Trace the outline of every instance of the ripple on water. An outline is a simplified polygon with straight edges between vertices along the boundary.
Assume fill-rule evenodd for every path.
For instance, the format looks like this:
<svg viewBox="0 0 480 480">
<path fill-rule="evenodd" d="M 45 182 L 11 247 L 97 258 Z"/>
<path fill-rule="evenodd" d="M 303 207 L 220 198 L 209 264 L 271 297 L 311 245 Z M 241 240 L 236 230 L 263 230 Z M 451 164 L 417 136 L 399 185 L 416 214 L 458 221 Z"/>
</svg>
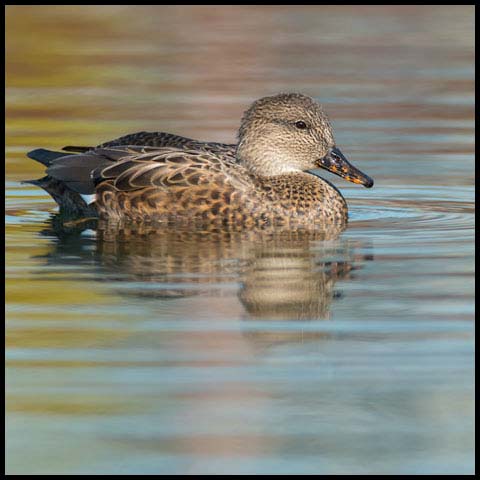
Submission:
<svg viewBox="0 0 480 480">
<path fill-rule="evenodd" d="M 412 185 L 408 186 L 394 187 L 381 186 L 369 197 L 363 190 L 355 190 L 355 197 L 349 200 L 350 210 L 349 230 L 354 230 L 357 234 L 363 229 L 371 236 L 390 237 L 390 241 L 399 241 L 428 240 L 432 242 L 445 242 L 472 241 L 474 222 L 473 218 L 474 206 L 473 188 L 464 186 L 450 187 Z"/>
<path fill-rule="evenodd" d="M 399 229 L 423 228 L 427 228 L 433 232 L 440 230 L 454 230 L 464 229 L 468 230 L 473 228 L 471 214 L 453 213 L 454 212 L 423 211 L 419 209 L 392 207 L 364 206 L 351 209 L 349 217 L 350 225 L 353 226 L 361 222 L 372 222 L 370 221 L 382 222 L 382 227 L 386 223 L 394 225 Z"/>
</svg>

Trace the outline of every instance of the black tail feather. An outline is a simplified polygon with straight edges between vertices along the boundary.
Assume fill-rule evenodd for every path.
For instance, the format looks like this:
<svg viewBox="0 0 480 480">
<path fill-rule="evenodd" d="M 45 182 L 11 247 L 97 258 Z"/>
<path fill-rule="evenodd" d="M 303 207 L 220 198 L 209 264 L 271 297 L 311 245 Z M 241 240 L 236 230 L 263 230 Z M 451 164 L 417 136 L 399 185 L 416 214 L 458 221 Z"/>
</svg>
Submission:
<svg viewBox="0 0 480 480">
<path fill-rule="evenodd" d="M 87 204 L 80 194 L 87 190 L 89 194 L 93 187 L 93 183 L 89 176 L 90 169 L 89 156 L 85 165 L 85 169 L 80 168 L 83 162 L 83 156 L 71 153 L 50 151 L 46 149 L 37 149 L 28 153 L 27 156 L 47 167 L 47 175 L 42 178 L 22 181 L 22 183 L 34 185 L 43 189 L 51 196 L 60 207 L 60 213 L 69 216 L 96 216 L 96 208 L 94 204 Z M 70 163 L 79 170 L 80 180 L 77 182 L 65 181 L 62 168 L 65 170 L 64 163 Z M 48 174 L 50 170 L 55 171 L 60 170 L 60 179 Z"/>
<path fill-rule="evenodd" d="M 34 180 L 28 180 L 21 182 L 24 183 L 31 184 L 39 187 L 43 189 L 53 198 L 60 208 L 60 213 L 69 216 L 88 216 L 92 217 L 97 215 L 95 204 L 87 204 L 78 192 L 73 191 L 63 182 L 53 178 L 48 175 L 42 178 Z"/>
<path fill-rule="evenodd" d="M 48 167 L 55 160 L 59 158 L 64 157 L 71 154 L 63 152 L 58 152 L 52 151 L 45 149 L 40 148 L 29 152 L 27 154 L 28 157 L 39 162 L 40 163 Z"/>
</svg>

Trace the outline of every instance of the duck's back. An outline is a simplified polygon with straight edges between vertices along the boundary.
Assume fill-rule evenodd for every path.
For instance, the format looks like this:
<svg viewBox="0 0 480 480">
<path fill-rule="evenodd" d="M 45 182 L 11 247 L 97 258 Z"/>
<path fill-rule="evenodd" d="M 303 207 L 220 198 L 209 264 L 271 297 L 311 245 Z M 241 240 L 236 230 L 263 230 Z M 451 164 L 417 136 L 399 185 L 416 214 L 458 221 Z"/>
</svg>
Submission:
<svg viewBox="0 0 480 480">
<path fill-rule="evenodd" d="M 230 160 L 235 161 L 235 153 L 236 145 L 216 142 L 205 142 L 165 132 L 149 132 L 143 131 L 125 135 L 116 139 L 105 142 L 96 147 L 76 146 L 67 146 L 62 149 L 66 151 L 79 153 L 84 152 L 98 148 L 125 146 L 143 146 L 163 148 L 175 148 L 197 150 L 209 152 L 226 157 Z"/>
</svg>

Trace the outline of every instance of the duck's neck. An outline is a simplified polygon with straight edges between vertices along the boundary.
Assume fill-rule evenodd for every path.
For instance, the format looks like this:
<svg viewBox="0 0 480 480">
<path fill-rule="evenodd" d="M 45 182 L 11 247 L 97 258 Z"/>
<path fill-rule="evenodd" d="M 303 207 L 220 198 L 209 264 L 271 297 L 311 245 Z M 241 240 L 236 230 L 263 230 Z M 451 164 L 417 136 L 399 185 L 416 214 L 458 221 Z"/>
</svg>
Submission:
<svg viewBox="0 0 480 480">
<path fill-rule="evenodd" d="M 244 138 L 239 141 L 236 150 L 236 158 L 238 163 L 243 166 L 255 177 L 265 177 L 274 176 L 298 172 L 302 171 L 294 167 L 290 158 L 277 149 L 273 151 L 269 146 L 269 142 L 263 145 L 261 140 L 257 140 L 254 146 Z"/>
</svg>

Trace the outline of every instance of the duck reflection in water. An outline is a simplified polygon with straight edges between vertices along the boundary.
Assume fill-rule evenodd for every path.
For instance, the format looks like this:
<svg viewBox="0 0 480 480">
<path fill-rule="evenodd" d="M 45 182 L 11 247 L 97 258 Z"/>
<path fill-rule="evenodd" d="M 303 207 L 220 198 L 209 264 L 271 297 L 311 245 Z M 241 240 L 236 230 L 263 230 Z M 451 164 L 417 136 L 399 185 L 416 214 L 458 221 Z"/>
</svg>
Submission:
<svg viewBox="0 0 480 480">
<path fill-rule="evenodd" d="M 121 294 L 144 298 L 166 299 L 183 298 L 198 295 L 220 299 L 232 296 L 231 284 L 238 284 L 237 297 L 241 304 L 244 319 L 281 320 L 317 320 L 329 318 L 332 300 L 343 296 L 337 285 L 338 280 L 354 279 L 354 272 L 373 256 L 364 254 L 368 246 L 339 238 L 343 228 L 334 227 L 323 231 L 289 230 L 279 231 L 273 230 L 180 230 L 176 227 L 159 229 L 145 224 L 120 228 L 96 221 L 66 227 L 56 215 L 49 229 L 43 233 L 59 237 L 49 258 L 50 263 L 71 263 L 74 256 L 81 262 L 94 260 L 98 273 L 97 278 L 114 286 L 126 282 Z M 209 307 L 213 311 L 217 308 L 213 301 Z"/>
</svg>

